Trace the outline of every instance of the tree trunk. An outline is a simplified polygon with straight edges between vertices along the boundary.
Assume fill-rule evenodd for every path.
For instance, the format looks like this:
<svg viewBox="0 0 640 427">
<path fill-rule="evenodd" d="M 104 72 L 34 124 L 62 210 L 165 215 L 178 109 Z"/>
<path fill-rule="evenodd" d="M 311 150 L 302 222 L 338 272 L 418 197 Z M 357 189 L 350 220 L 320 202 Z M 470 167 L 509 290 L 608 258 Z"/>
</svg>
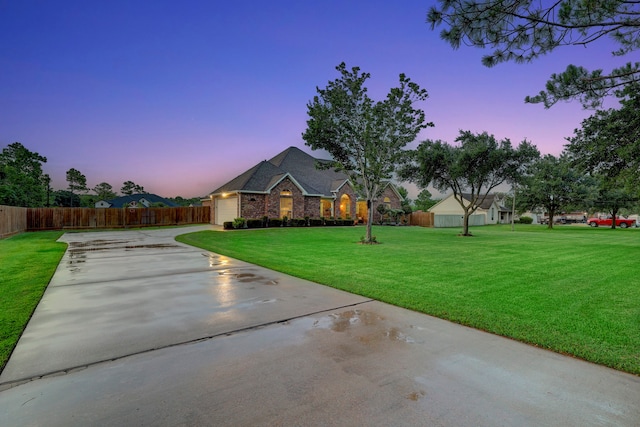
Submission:
<svg viewBox="0 0 640 427">
<path fill-rule="evenodd" d="M 514 185 L 513 192 L 513 198 L 512 211 L 511 216 L 512 214 L 511 221 L 511 231 L 515 231 L 515 227 L 514 225 L 515 221 L 515 217 L 516 197 L 516 188 Z"/>
<path fill-rule="evenodd" d="M 463 231 L 462 235 L 464 236 L 468 236 L 472 235 L 469 233 L 469 219 L 470 215 L 468 211 L 465 211 L 463 219 Z"/>
<path fill-rule="evenodd" d="M 372 235 L 372 226 L 374 218 L 374 213 L 372 207 L 372 202 L 371 200 L 367 200 L 367 218 L 368 216 L 366 227 L 366 233 L 365 242 L 367 243 L 371 243 Z"/>
<path fill-rule="evenodd" d="M 614 229 L 616 228 L 616 220 L 618 209 L 613 209 L 612 212 L 612 223 L 611 228 Z"/>
<path fill-rule="evenodd" d="M 554 216 L 555 212 L 556 211 L 550 210 L 549 213 L 549 218 L 548 229 L 553 229 Z"/>
</svg>

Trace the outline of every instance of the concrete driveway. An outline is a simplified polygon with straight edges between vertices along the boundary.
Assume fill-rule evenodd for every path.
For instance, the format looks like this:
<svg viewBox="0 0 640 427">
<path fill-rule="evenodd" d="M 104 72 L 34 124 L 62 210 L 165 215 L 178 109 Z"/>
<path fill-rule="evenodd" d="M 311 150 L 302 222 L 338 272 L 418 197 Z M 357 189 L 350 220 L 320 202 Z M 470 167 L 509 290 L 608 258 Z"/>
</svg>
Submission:
<svg viewBox="0 0 640 427">
<path fill-rule="evenodd" d="M 244 425 L 447 426 L 640 426 L 640 378 L 292 277 L 175 242 L 174 235 L 211 227 L 204 226 L 174 229 L 64 234 L 68 249 L 34 315 L 0 378 L 0 426 L 173 426 Z"/>
</svg>

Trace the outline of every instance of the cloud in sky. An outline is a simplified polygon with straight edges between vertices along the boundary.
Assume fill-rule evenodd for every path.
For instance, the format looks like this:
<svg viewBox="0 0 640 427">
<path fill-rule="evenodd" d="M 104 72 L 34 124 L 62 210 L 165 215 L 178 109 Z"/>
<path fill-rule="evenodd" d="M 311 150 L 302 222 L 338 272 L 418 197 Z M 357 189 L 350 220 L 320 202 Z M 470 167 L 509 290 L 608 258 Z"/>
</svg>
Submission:
<svg viewBox="0 0 640 427">
<path fill-rule="evenodd" d="M 613 47 L 605 45 L 561 49 L 530 64 L 504 64 L 488 70 L 479 63 L 484 50 L 472 48 L 451 49 L 425 22 L 429 1 L 308 1 L 274 1 L 220 2 L 118 1 L 97 3 L 76 1 L 46 2 L 33 1 L 9 2 L 0 7 L 3 41 L 0 45 L 0 148 L 16 141 L 49 158 L 44 170 L 52 176 L 54 189 L 66 188 L 65 171 L 73 167 L 85 174 L 90 188 L 105 180 L 117 189 L 129 179 L 162 196 L 202 196 L 250 167 L 292 145 L 308 150 L 300 136 L 306 127 L 306 105 L 320 87 L 339 76 L 334 67 L 343 61 L 372 74 L 368 84 L 372 98 L 381 100 L 402 72 L 429 91 L 430 98 L 420 105 L 436 126 L 425 130 L 419 138 L 442 139 L 452 143 L 460 129 L 492 133 L 515 144 L 527 137 L 544 153 L 559 154 L 567 138 L 588 114 L 578 103 L 560 104 L 546 111 L 541 105 L 524 105 L 524 97 L 540 91 L 551 73 L 563 71 L 570 62 L 593 68 L 608 68 Z"/>
</svg>

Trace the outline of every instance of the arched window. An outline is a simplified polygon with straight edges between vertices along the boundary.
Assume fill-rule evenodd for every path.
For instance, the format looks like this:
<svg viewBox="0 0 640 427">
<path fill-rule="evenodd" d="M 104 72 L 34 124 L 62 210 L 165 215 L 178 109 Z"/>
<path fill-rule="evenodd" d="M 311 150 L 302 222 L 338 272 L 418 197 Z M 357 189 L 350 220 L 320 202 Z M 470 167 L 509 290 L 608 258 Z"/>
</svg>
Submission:
<svg viewBox="0 0 640 427">
<path fill-rule="evenodd" d="M 351 199 L 348 194 L 343 194 L 340 199 L 340 204 L 339 209 L 340 207 L 339 217 L 343 219 L 350 218 L 351 214 Z"/>
</svg>

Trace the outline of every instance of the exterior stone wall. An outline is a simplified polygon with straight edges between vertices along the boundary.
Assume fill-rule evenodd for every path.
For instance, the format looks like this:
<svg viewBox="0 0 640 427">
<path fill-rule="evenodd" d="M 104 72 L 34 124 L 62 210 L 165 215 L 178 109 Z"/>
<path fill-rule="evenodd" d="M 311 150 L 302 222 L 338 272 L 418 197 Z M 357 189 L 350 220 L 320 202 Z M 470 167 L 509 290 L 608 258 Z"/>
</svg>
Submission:
<svg viewBox="0 0 640 427">
<path fill-rule="evenodd" d="M 341 218 L 340 209 L 341 199 L 344 194 L 348 195 L 350 199 L 350 206 L 345 209 L 350 218 L 355 219 L 356 217 L 356 204 L 357 198 L 356 194 L 354 190 L 348 182 L 341 187 L 339 192 L 337 193 L 336 198 L 334 205 L 334 209 L 333 216 L 336 218 Z"/>
<path fill-rule="evenodd" d="M 308 197 L 310 196 L 304 198 L 304 214 L 302 218 L 307 217 L 307 216 L 311 218 L 316 218 L 320 217 L 320 197 Z"/>
<path fill-rule="evenodd" d="M 317 218 L 321 216 L 320 208 L 321 202 L 321 197 L 304 197 L 302 191 L 288 178 L 281 182 L 268 194 L 239 194 L 241 210 L 241 216 L 247 219 L 260 219 L 266 216 L 270 218 L 280 218 L 280 193 L 285 190 L 291 191 L 293 202 L 293 213 L 292 218 L 302 218 L 306 217 Z M 350 206 L 346 209 L 351 219 L 357 219 L 357 196 L 352 186 L 348 183 L 341 187 L 334 204 L 333 216 L 340 219 L 340 203 L 342 195 L 347 194 L 350 199 Z M 388 185 L 379 199 L 373 202 L 374 218 L 375 222 L 381 220 L 380 215 L 377 211 L 377 206 L 384 203 L 384 198 L 389 198 L 391 209 L 401 209 L 401 199 Z M 210 205 L 211 213 L 211 223 L 215 222 L 215 203 L 206 201 L 202 205 Z"/>
<path fill-rule="evenodd" d="M 384 204 L 385 197 L 388 197 L 391 205 L 391 209 L 402 209 L 402 204 L 396 192 L 392 190 L 390 186 L 387 186 L 381 196 L 377 200 L 372 203 L 373 207 L 373 217 L 377 219 L 380 215 L 377 210 L 379 205 Z"/>
<path fill-rule="evenodd" d="M 215 210 L 213 200 L 212 198 L 206 198 L 208 199 L 203 199 L 201 200 L 202 206 L 208 206 L 210 210 L 210 224 L 214 224 L 215 220 Z"/>
<path fill-rule="evenodd" d="M 293 199 L 293 209 L 292 218 L 303 218 L 304 216 L 305 206 L 304 197 L 301 190 L 288 178 L 286 178 L 273 188 L 267 198 L 267 216 L 270 218 L 280 218 L 280 193 L 285 190 L 291 191 Z"/>
<path fill-rule="evenodd" d="M 240 193 L 241 212 L 241 216 L 246 219 L 262 219 L 266 214 L 266 208 L 267 204 L 266 199 L 266 195 L 262 194 L 250 194 Z"/>
<path fill-rule="evenodd" d="M 389 197 L 391 204 L 391 208 L 394 209 L 400 209 L 402 208 L 401 204 L 401 200 L 400 198 L 395 191 L 393 191 L 391 187 L 387 186 L 384 191 L 382 197 L 383 201 L 385 197 Z"/>
<path fill-rule="evenodd" d="M 393 189 L 388 185 L 385 189 L 382 194 L 377 200 L 372 203 L 372 208 L 374 212 L 374 221 L 378 221 L 382 220 L 381 215 L 378 213 L 377 208 L 380 204 L 384 204 L 385 197 L 390 199 L 390 205 L 391 209 L 401 209 L 401 201 L 399 197 Z"/>
</svg>

